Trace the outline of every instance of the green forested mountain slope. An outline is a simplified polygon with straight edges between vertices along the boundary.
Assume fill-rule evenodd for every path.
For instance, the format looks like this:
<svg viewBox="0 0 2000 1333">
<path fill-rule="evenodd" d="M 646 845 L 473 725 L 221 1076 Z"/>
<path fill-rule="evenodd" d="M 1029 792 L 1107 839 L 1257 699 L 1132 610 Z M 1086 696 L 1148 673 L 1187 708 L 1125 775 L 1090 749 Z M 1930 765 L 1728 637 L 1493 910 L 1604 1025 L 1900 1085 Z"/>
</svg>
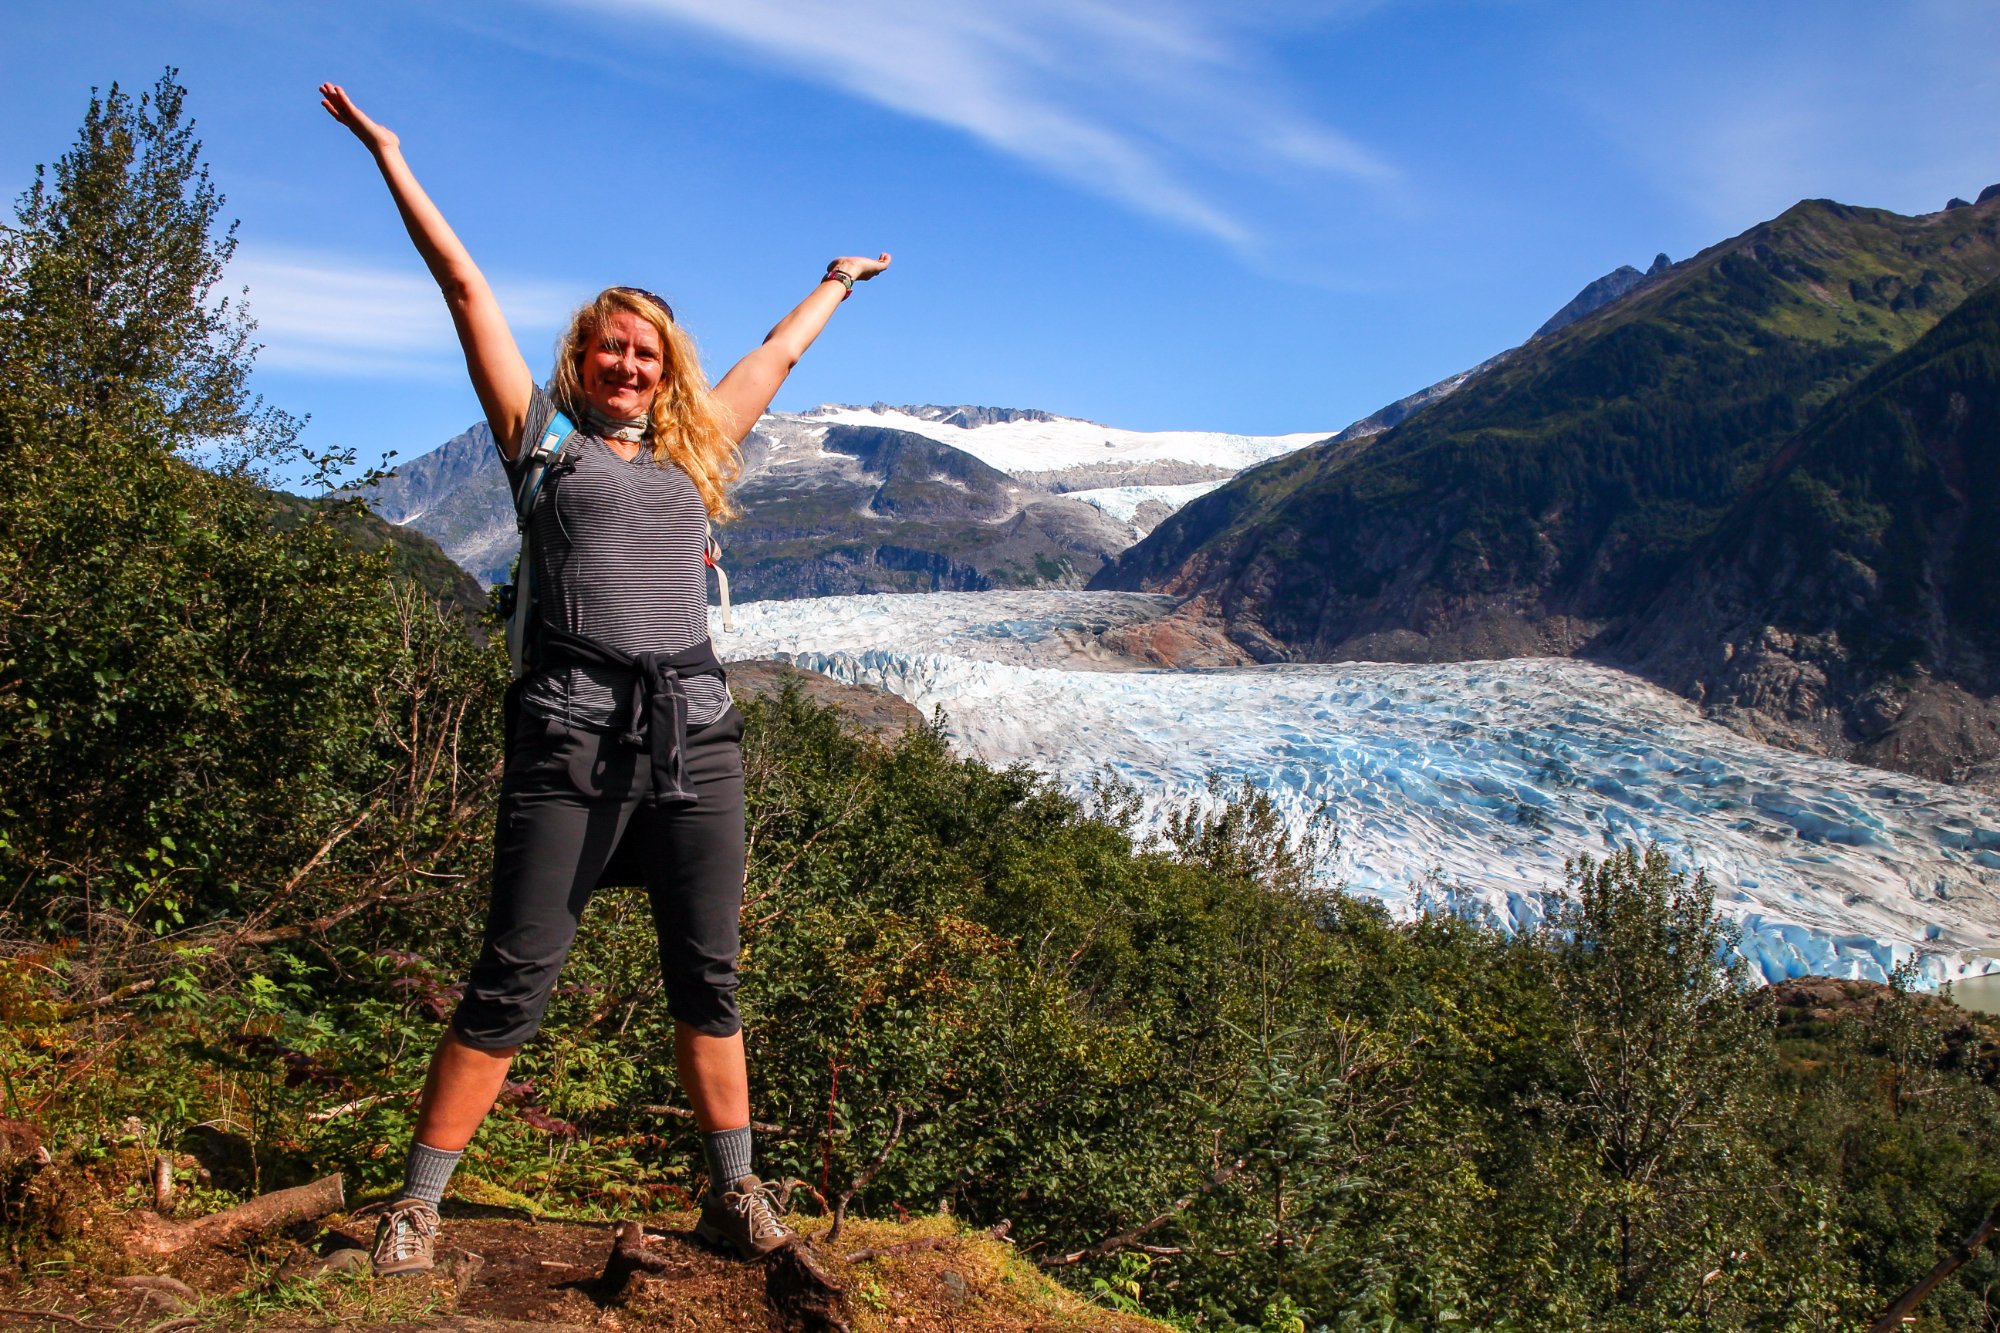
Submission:
<svg viewBox="0 0 2000 1333">
<path fill-rule="evenodd" d="M 1841 391 L 1916 338 L 2000 269 L 2000 199 L 1918 218 L 1812 200 L 1682 263 L 1647 287 L 1525 347 L 1461 390 L 1371 442 L 1314 448 L 1254 470 L 1173 516 L 1095 584 L 1198 594 L 1246 648 L 1268 659 L 1433 660 L 1573 651 L 1650 602 L 1682 560 L 1779 449 Z"/>
<path fill-rule="evenodd" d="M 386 521 L 356 501 L 341 497 L 307 498 L 274 490 L 267 495 L 279 526 L 296 525 L 323 513 L 357 550 L 368 552 L 387 550 L 390 571 L 408 580 L 478 627 L 490 601 L 486 588 L 450 558 L 433 538 L 418 530 Z"/>
<path fill-rule="evenodd" d="M 1625 660 L 1749 730 L 1947 780 L 1969 776 L 2000 755 L 2000 580 L 2000 284 L 1990 284 L 1972 295 L 1925 336 L 1833 403 L 1776 458 L 1642 620 L 1609 647 Z"/>
</svg>

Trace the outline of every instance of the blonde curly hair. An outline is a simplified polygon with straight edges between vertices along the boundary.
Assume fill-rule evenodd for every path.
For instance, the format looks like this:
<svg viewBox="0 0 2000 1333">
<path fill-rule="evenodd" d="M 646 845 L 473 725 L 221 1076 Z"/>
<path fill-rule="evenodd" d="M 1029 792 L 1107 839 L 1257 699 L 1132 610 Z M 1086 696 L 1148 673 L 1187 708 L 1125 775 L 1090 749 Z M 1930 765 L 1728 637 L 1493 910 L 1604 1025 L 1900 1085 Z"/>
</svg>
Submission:
<svg viewBox="0 0 2000 1333">
<path fill-rule="evenodd" d="M 741 455 L 702 370 L 695 341 L 672 318 L 664 303 L 637 288 L 611 287 L 577 310 L 557 345 L 551 396 L 562 411 L 579 421 L 585 404 L 581 383 L 582 357 L 612 316 L 622 310 L 636 315 L 658 330 L 665 353 L 663 371 L 650 408 L 653 456 L 659 465 L 678 464 L 693 481 L 712 519 L 721 522 L 738 516 L 727 489 L 741 474 Z"/>
</svg>

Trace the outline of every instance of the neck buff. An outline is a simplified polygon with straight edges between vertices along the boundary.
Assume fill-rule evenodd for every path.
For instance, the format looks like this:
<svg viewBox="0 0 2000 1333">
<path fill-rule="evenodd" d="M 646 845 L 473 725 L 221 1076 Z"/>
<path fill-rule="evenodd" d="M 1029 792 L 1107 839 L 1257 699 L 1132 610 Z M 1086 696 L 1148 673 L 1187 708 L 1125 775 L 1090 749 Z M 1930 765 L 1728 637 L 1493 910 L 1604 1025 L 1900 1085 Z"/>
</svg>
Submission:
<svg viewBox="0 0 2000 1333">
<path fill-rule="evenodd" d="M 586 406 L 584 410 L 584 425 L 587 430 L 603 439 L 616 439 L 629 442 L 642 442 L 650 436 L 652 429 L 651 418 L 646 415 L 630 418 L 612 418 L 594 407 Z"/>
</svg>

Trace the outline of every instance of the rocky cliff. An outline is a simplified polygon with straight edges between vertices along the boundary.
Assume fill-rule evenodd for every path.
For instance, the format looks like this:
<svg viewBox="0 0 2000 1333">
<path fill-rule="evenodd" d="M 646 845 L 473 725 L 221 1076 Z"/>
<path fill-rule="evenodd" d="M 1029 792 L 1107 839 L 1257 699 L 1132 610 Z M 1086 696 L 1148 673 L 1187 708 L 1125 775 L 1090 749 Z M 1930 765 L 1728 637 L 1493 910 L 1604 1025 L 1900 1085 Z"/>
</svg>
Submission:
<svg viewBox="0 0 2000 1333">
<path fill-rule="evenodd" d="M 1606 650 L 1744 731 L 1786 744 L 1938 778 L 2000 785 L 2000 526 L 2000 285 L 1988 285 L 1967 299 L 1925 336 L 1835 401 L 1772 461 L 1646 614 L 1606 645 Z"/>
<path fill-rule="evenodd" d="M 973 591 L 1005 586 L 1081 586 L 1133 538 L 1130 530 L 1088 504 L 1015 479 L 969 454 L 915 433 L 863 426 L 820 426 L 769 419 L 747 446 L 745 475 L 736 495 L 744 516 L 723 531 L 733 593 L 744 600 L 887 591 Z"/>
</svg>

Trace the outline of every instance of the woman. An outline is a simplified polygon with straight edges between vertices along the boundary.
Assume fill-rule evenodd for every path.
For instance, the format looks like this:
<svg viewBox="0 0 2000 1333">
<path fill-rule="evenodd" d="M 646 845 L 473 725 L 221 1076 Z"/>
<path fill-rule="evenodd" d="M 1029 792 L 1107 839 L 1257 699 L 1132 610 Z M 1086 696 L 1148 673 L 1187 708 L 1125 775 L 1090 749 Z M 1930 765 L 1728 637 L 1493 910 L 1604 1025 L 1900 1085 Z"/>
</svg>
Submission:
<svg viewBox="0 0 2000 1333">
<path fill-rule="evenodd" d="M 675 1035 L 675 1066 L 703 1135 L 709 1181 L 697 1234 L 752 1258 L 789 1239 L 772 1197 L 752 1172 L 749 1098 L 742 1034 L 734 1000 L 744 845 L 740 717 L 707 642 L 705 553 L 708 520 L 731 515 L 725 488 L 738 472 L 737 447 L 853 285 L 884 270 L 891 256 L 837 258 L 810 294 L 710 390 L 689 340 L 662 299 L 639 288 L 611 287 L 574 315 L 546 392 L 536 384 L 487 282 L 401 157 L 398 137 L 366 116 L 339 85 L 321 85 L 322 105 L 372 153 L 415 245 L 442 290 L 493 438 L 512 474 L 560 409 L 578 428 L 545 481 L 533 515 L 539 658 L 510 693 L 508 750 L 499 814 L 491 901 L 483 948 L 424 1084 L 404 1188 L 381 1215 L 373 1253 L 377 1273 L 429 1270 L 438 1226 L 437 1207 L 456 1162 L 495 1099 L 515 1051 L 536 1031 L 585 904 L 611 862 L 641 865 L 652 902 Z"/>
</svg>

